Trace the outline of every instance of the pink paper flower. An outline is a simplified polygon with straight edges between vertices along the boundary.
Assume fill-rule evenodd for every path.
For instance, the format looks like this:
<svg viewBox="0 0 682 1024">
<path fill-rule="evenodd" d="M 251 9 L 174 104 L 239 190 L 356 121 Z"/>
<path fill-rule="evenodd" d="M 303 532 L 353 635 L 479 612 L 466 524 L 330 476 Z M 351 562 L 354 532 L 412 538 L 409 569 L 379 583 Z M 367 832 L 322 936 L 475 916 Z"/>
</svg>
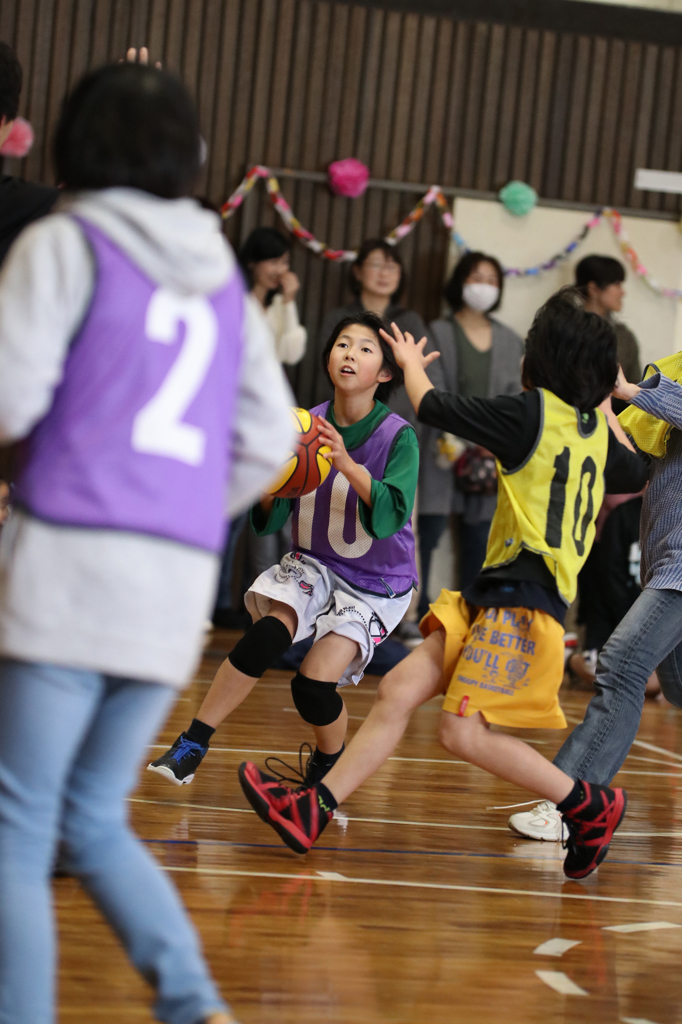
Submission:
<svg viewBox="0 0 682 1024">
<path fill-rule="evenodd" d="M 328 171 L 329 186 L 332 192 L 343 196 L 356 198 L 365 192 L 370 175 L 369 168 L 353 157 L 330 163 Z"/>
<path fill-rule="evenodd" d="M 9 135 L 0 149 L 0 155 L 6 157 L 22 158 L 26 156 L 32 147 L 34 139 L 34 134 L 30 123 L 21 117 L 17 117 L 14 121 Z"/>
</svg>

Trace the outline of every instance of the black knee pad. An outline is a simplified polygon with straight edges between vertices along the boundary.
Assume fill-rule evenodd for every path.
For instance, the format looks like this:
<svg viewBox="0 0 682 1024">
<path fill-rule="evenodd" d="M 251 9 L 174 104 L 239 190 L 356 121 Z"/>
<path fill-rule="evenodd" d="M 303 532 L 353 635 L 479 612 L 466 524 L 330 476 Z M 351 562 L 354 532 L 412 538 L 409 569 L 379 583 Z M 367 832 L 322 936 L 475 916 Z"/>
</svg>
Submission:
<svg viewBox="0 0 682 1024">
<path fill-rule="evenodd" d="M 338 719 L 343 709 L 344 705 L 341 695 L 337 692 L 335 683 L 314 680 L 306 677 L 299 672 L 292 680 L 291 685 L 292 697 L 296 708 L 303 720 L 312 725 L 319 726 L 330 725 Z"/>
<path fill-rule="evenodd" d="M 279 619 L 273 616 L 265 616 L 254 624 L 238 642 L 228 657 L 231 664 L 239 671 L 251 677 L 258 678 L 289 649 L 292 643 L 292 638 L 286 625 Z"/>
</svg>

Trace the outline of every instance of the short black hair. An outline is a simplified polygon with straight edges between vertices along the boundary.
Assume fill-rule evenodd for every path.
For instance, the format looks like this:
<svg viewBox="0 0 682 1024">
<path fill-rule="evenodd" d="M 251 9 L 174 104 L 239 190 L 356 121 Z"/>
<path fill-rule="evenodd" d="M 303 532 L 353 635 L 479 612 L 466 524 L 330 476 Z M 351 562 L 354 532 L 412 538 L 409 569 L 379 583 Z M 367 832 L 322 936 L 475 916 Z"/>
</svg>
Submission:
<svg viewBox="0 0 682 1024">
<path fill-rule="evenodd" d="M 578 287 L 586 291 L 588 284 L 592 281 L 601 290 L 615 283 L 623 282 L 626 276 L 623 264 L 613 257 L 595 254 L 591 254 L 579 261 L 575 268 L 575 282 Z"/>
<path fill-rule="evenodd" d="M 253 287 L 253 275 L 251 269 L 251 264 L 267 260 L 279 258 L 292 249 L 292 241 L 278 230 L 271 227 L 259 227 L 250 232 L 238 251 L 238 260 L 250 287 Z"/>
<path fill-rule="evenodd" d="M 199 125 L 195 106 L 188 92 L 179 80 L 169 73 L 146 66 L 124 62 L 105 66 L 84 76 L 64 102 L 56 132 L 54 149 L 58 180 L 69 189 L 100 189 L 117 186 L 136 188 L 164 198 L 176 198 L 191 193 L 200 168 Z"/>
<path fill-rule="evenodd" d="M 385 403 L 393 391 L 404 383 L 404 375 L 402 369 L 398 366 L 391 347 L 380 334 L 381 328 L 391 334 L 391 329 L 387 320 L 373 312 L 365 312 L 348 316 L 339 321 L 332 331 L 324 347 L 321 358 L 323 370 L 330 384 L 332 383 L 328 368 L 328 363 L 333 346 L 339 336 L 345 329 L 354 324 L 365 326 L 375 333 L 380 344 L 383 355 L 382 369 L 389 370 L 392 376 L 389 381 L 379 383 L 374 394 L 374 398 Z"/>
<path fill-rule="evenodd" d="M 443 294 L 453 313 L 459 312 L 464 307 L 463 290 L 466 280 L 475 269 L 483 262 L 488 262 L 494 266 L 498 280 L 499 295 L 495 304 L 485 312 L 490 313 L 498 309 L 501 303 L 504 285 L 504 272 L 500 263 L 495 257 L 479 251 L 472 251 L 464 254 L 455 266 L 451 275 L 445 286 Z"/>
<path fill-rule="evenodd" d="M 21 66 L 12 48 L 6 42 L 0 42 L 0 120 L 3 116 L 8 123 L 17 117 L 21 90 L 23 81 L 23 74 Z"/>
<path fill-rule="evenodd" d="M 618 373 L 616 333 L 608 319 L 585 310 L 581 293 L 576 287 L 567 287 L 554 294 L 537 312 L 526 339 L 522 378 L 525 387 L 548 389 L 563 401 L 587 413 L 597 407 L 613 391 Z"/>
<path fill-rule="evenodd" d="M 365 240 L 358 250 L 356 258 L 351 267 L 361 267 L 372 252 L 379 250 L 389 259 L 396 263 L 400 268 L 401 274 L 398 286 L 391 296 L 391 302 L 395 303 L 399 300 L 405 289 L 407 283 L 403 260 L 395 247 L 382 238 L 371 238 Z M 350 290 L 355 296 L 359 297 L 361 293 L 361 285 L 351 268 L 349 283 Z"/>
</svg>

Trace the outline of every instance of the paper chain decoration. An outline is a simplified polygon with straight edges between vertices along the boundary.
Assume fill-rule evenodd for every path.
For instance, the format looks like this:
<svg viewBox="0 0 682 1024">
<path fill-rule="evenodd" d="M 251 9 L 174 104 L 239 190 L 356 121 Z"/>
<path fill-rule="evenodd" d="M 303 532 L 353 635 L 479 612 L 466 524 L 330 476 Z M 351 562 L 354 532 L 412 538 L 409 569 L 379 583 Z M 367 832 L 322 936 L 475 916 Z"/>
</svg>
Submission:
<svg viewBox="0 0 682 1024">
<path fill-rule="evenodd" d="M 636 274 L 644 280 L 652 290 L 665 298 L 682 299 L 682 289 L 663 287 L 641 262 L 630 242 L 618 211 L 609 207 L 602 207 L 595 211 L 579 232 L 563 249 L 546 261 L 527 268 L 504 268 L 505 277 L 520 277 L 536 276 L 554 269 L 572 254 L 592 230 L 605 218 L 610 223 L 622 252 Z M 272 204 L 292 234 L 310 249 L 325 259 L 336 262 L 352 262 L 356 257 L 356 251 L 334 249 L 315 238 L 313 234 L 302 226 L 281 193 L 279 182 L 270 169 L 262 165 L 254 165 L 234 192 L 221 208 L 222 218 L 228 219 L 241 204 L 259 179 L 263 179 Z M 432 186 L 400 224 L 386 236 L 386 241 L 393 246 L 410 233 L 429 207 L 434 205 L 438 208 L 441 218 L 453 241 L 462 252 L 467 252 L 470 248 L 455 228 L 448 202 L 439 186 Z"/>
</svg>

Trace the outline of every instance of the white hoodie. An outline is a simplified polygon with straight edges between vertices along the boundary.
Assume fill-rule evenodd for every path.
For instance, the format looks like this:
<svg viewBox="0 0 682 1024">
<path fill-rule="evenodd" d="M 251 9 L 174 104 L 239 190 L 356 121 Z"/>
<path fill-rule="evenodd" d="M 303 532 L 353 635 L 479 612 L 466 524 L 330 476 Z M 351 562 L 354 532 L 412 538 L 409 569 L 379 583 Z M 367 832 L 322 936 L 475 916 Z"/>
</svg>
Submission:
<svg viewBox="0 0 682 1024">
<path fill-rule="evenodd" d="M 139 534 L 55 526 L 17 510 L 4 529 L 0 554 L 0 655 L 76 667 L 179 686 L 186 684 L 200 655 L 203 626 L 214 599 L 218 559 L 210 553 L 159 538 Z M 95 268 L 89 245 L 67 209 L 101 228 L 152 280 L 188 294 L 210 294 L 225 284 L 236 270 L 235 258 L 221 231 L 219 217 L 190 199 L 164 200 L 139 191 L 118 188 L 63 198 L 56 213 L 30 226 L 14 243 L 0 273 L 0 442 L 25 438 L 50 407 L 71 343 L 88 308 L 95 281 Z M 244 354 L 240 374 L 228 515 L 235 515 L 252 503 L 285 458 L 292 435 L 288 408 L 293 399 L 275 356 L 271 334 L 255 300 L 247 299 Z"/>
</svg>

